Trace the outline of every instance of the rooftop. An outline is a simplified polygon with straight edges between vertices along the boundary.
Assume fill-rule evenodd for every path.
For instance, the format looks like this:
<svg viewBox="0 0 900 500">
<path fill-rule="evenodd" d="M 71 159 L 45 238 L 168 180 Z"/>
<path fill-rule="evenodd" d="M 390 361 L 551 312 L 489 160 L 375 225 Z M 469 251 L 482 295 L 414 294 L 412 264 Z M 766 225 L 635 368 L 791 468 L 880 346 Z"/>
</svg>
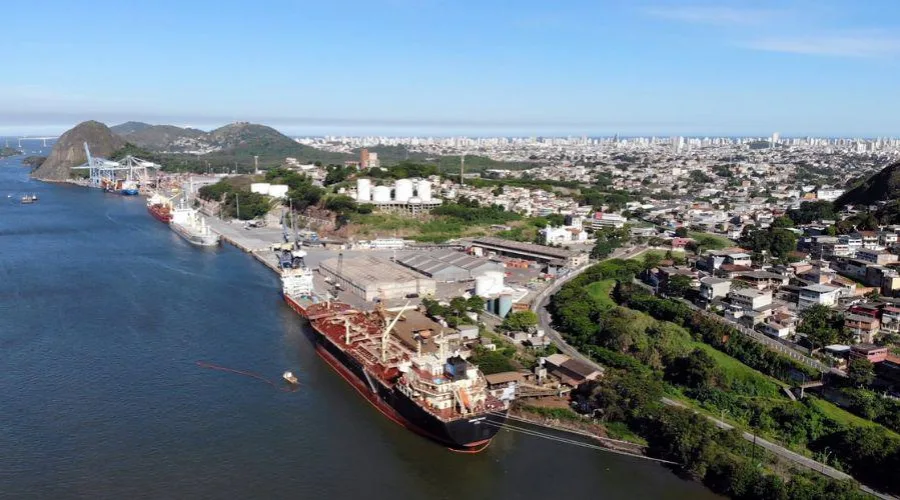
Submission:
<svg viewBox="0 0 900 500">
<path fill-rule="evenodd" d="M 577 252 L 567 250 L 529 243 L 512 241 L 494 237 L 481 237 L 473 240 L 473 244 L 478 245 L 485 245 L 497 247 L 514 251 L 519 251 L 564 259 L 577 255 Z"/>
<path fill-rule="evenodd" d="M 387 260 L 372 256 L 361 256 L 363 257 L 345 258 L 338 273 L 338 258 L 325 259 L 319 266 L 345 279 L 359 285 L 375 284 L 388 282 L 401 283 L 422 279 L 421 275 L 416 274 Z"/>
<path fill-rule="evenodd" d="M 839 288 L 826 285 L 822 284 L 814 284 L 803 287 L 802 290 L 809 291 L 817 293 L 828 293 L 833 292 L 840 289 Z"/>
</svg>

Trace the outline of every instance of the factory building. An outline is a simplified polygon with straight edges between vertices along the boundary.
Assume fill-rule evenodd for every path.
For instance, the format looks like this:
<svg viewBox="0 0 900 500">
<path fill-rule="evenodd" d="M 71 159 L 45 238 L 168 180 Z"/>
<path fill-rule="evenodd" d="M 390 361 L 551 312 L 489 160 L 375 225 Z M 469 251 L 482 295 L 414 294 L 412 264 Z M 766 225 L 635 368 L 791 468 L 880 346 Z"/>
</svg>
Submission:
<svg viewBox="0 0 900 500">
<path fill-rule="evenodd" d="M 413 294 L 421 296 L 434 295 L 436 290 L 436 283 L 434 279 L 423 277 L 387 260 L 369 256 L 343 259 L 341 263 L 338 258 L 327 259 L 319 264 L 319 272 L 325 276 L 337 281 L 343 289 L 370 302 L 378 298 L 387 300 L 403 298 Z"/>
<path fill-rule="evenodd" d="M 484 237 L 474 239 L 471 247 L 475 255 L 481 255 L 486 251 L 491 251 L 509 256 L 546 263 L 552 266 L 564 266 L 570 268 L 576 268 L 587 263 L 589 256 L 585 253 L 580 253 L 562 249 L 529 243 L 511 241 L 493 237 Z"/>
<path fill-rule="evenodd" d="M 410 253 L 398 257 L 395 262 L 441 282 L 469 281 L 490 271 L 502 271 L 502 265 L 487 259 L 475 257 L 451 250 Z"/>
</svg>

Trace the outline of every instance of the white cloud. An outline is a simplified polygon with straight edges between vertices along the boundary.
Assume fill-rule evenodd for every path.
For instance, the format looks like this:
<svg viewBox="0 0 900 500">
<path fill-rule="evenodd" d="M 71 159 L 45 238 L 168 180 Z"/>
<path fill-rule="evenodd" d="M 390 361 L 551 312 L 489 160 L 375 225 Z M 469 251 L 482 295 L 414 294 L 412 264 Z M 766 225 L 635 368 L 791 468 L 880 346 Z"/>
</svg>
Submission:
<svg viewBox="0 0 900 500">
<path fill-rule="evenodd" d="M 863 58 L 870 58 L 894 56 L 900 54 L 900 38 L 883 34 L 869 33 L 867 34 L 847 34 L 799 36 L 777 36 L 761 38 L 738 44 L 743 47 L 756 50 L 809 55 Z"/>
<path fill-rule="evenodd" d="M 763 23 L 777 17 L 778 12 L 770 10 L 722 6 L 676 6 L 654 7 L 645 9 L 646 13 L 655 17 L 677 21 L 700 24 L 706 24 L 722 26 L 731 25 L 751 25 Z"/>
</svg>

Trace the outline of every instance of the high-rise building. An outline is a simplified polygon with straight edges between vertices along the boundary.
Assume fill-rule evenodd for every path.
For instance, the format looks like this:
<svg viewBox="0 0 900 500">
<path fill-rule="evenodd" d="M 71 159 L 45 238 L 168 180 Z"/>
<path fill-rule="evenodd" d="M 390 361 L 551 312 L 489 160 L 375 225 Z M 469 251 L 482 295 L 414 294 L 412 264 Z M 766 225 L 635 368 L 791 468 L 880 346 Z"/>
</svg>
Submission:
<svg viewBox="0 0 900 500">
<path fill-rule="evenodd" d="M 771 137 L 770 148 L 774 148 L 777 143 L 778 143 L 780 138 L 780 134 L 778 132 L 774 132 Z"/>
<path fill-rule="evenodd" d="M 363 169 L 369 168 L 370 156 L 368 149 L 362 149 L 360 153 L 360 168 Z"/>
</svg>

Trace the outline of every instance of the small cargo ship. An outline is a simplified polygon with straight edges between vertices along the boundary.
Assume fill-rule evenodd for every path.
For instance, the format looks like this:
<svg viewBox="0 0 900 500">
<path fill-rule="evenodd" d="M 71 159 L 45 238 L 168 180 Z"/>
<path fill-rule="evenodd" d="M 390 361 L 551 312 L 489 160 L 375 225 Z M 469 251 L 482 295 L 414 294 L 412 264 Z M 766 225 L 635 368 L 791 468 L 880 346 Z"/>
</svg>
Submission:
<svg viewBox="0 0 900 500">
<path fill-rule="evenodd" d="M 183 201 L 181 206 L 171 211 L 171 220 L 169 224 L 172 229 L 190 243 L 199 246 L 217 246 L 220 242 L 220 236 L 210 230 L 204 217 L 200 216 L 198 210 L 184 206 Z"/>
<path fill-rule="evenodd" d="M 359 311 L 345 303 L 318 299 L 314 291 L 312 269 L 302 266 L 282 270 L 282 294 L 285 301 L 293 310 L 308 320 L 315 333 L 316 350 L 324 360 L 362 396 L 391 420 L 417 433 L 457 451 L 477 452 L 485 449 L 506 420 L 513 390 L 506 391 L 503 401 L 488 391 L 486 380 L 478 368 L 457 354 L 448 353 L 441 326 L 418 311 L 410 311 L 406 306 L 398 312 L 391 312 L 381 307 L 369 312 Z"/>
<path fill-rule="evenodd" d="M 38 199 L 37 194 L 33 194 L 29 195 L 27 194 L 22 196 L 21 200 L 20 200 L 22 204 L 31 204 L 35 203 Z"/>
<path fill-rule="evenodd" d="M 134 181 L 126 180 L 121 185 L 120 193 L 123 195 L 132 196 L 139 194 L 139 188 L 138 184 Z"/>
<path fill-rule="evenodd" d="M 169 224 L 172 219 L 171 206 L 170 201 L 157 193 L 150 197 L 147 202 L 147 208 L 149 213 L 156 219 L 165 224 Z"/>
</svg>

